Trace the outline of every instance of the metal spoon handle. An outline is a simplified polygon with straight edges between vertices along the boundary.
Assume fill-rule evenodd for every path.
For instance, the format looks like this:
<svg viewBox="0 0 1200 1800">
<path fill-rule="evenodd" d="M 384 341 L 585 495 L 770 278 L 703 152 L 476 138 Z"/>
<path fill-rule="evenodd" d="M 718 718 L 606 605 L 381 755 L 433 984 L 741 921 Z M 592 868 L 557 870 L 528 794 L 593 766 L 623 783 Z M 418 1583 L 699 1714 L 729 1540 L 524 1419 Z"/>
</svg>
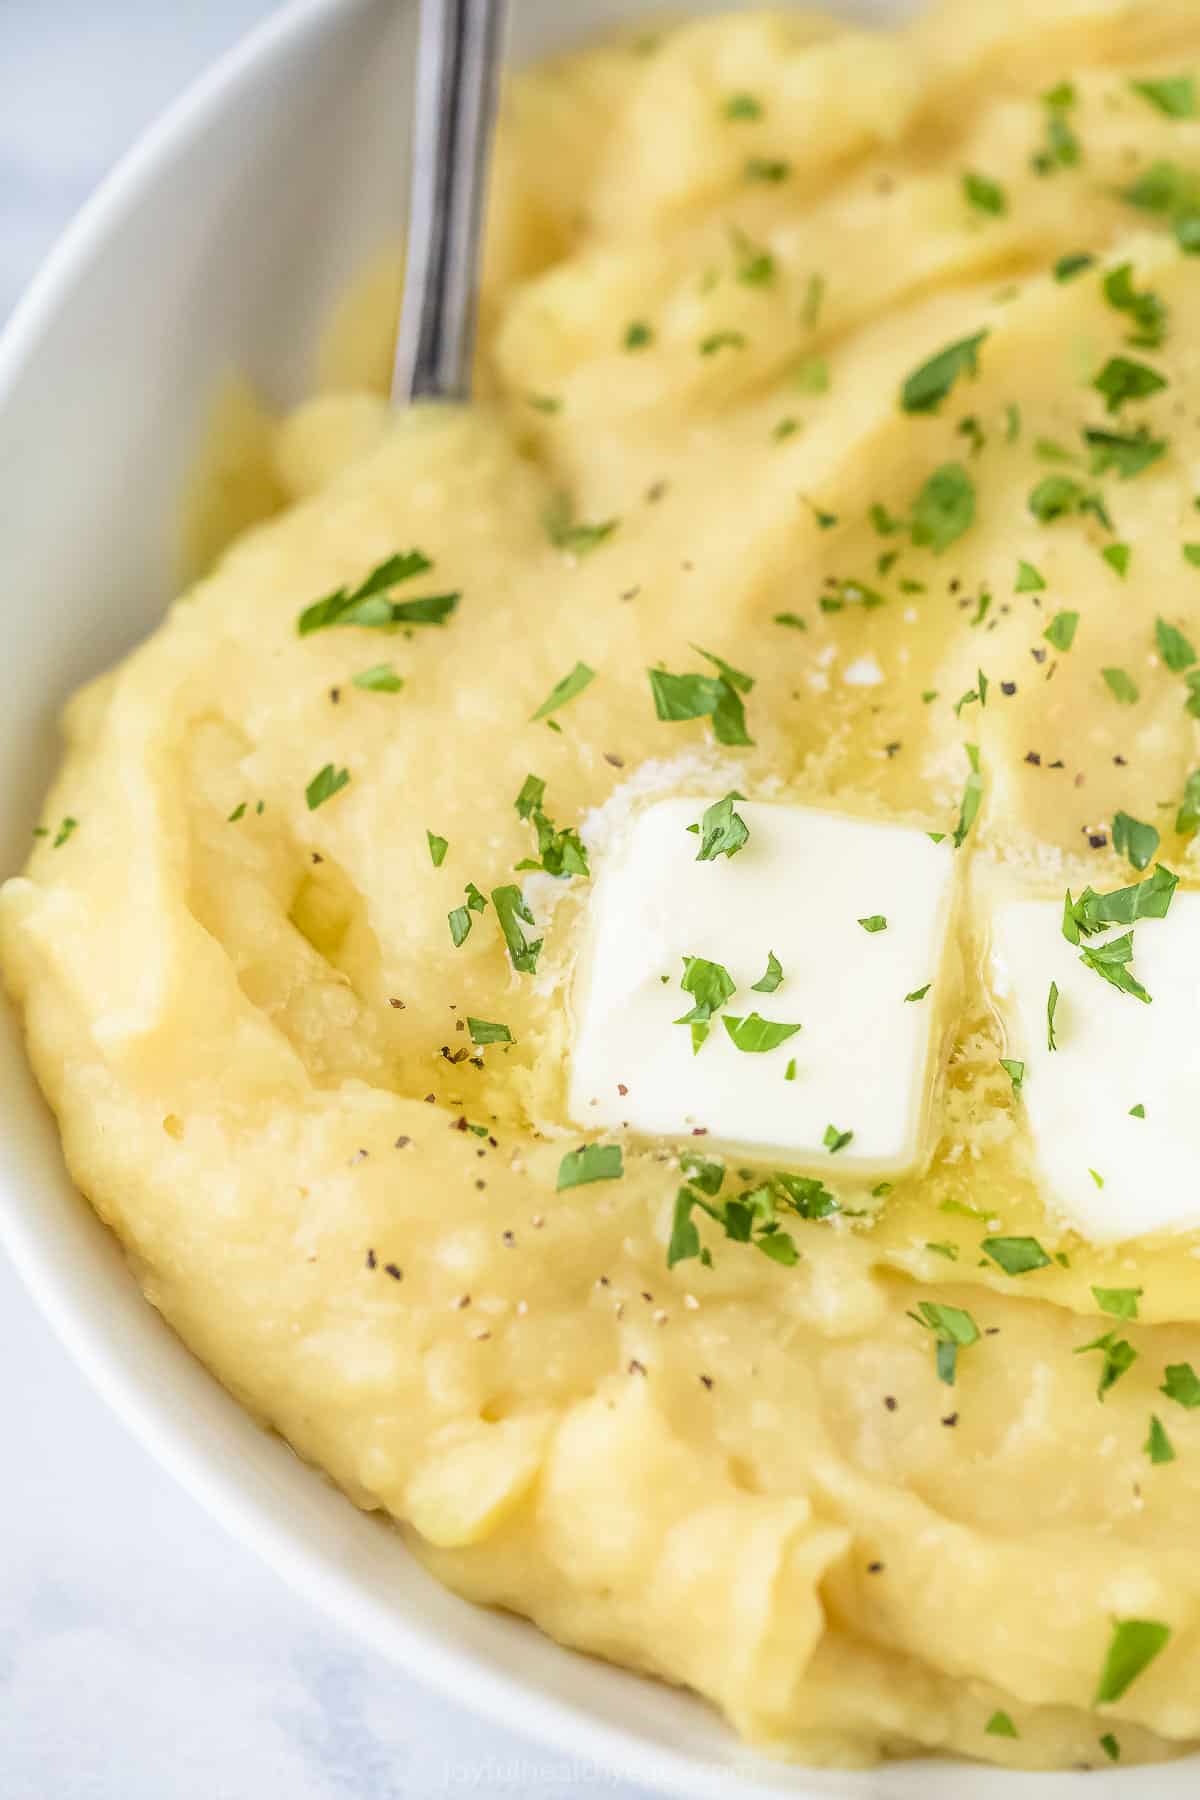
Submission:
<svg viewBox="0 0 1200 1800">
<path fill-rule="evenodd" d="M 478 293 L 478 270 L 489 157 L 494 122 L 507 0 L 421 0 L 406 274 L 392 391 L 396 405 L 420 398 L 464 399 L 469 393 Z"/>
</svg>

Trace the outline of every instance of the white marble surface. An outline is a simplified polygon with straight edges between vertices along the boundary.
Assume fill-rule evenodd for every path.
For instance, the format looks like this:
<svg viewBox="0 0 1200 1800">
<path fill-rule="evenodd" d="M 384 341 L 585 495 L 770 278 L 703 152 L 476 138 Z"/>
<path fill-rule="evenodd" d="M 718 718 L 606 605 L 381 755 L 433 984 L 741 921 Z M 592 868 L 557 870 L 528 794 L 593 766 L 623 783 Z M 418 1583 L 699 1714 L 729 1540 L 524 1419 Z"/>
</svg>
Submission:
<svg viewBox="0 0 1200 1800">
<path fill-rule="evenodd" d="M 638 1800 L 641 1791 L 490 1727 L 426 1690 L 340 1633 L 228 1538 L 148 1458 L 95 1398 L 0 1258 L 0 1406 L 5 1427 L 0 1482 L 0 1797 L 14 1800 L 420 1800 L 446 1792 L 563 1800 Z M 262 0 L 0 0 L 0 320 L 67 220 L 122 149 L 197 71 L 271 8 Z"/>
</svg>

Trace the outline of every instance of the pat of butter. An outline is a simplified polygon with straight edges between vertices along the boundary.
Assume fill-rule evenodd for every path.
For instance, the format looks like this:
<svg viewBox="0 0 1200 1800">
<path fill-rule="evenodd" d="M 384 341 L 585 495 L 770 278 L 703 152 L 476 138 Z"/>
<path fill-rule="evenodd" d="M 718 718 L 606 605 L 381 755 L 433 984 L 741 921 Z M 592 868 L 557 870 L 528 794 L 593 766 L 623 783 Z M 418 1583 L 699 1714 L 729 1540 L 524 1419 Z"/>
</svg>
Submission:
<svg viewBox="0 0 1200 1800">
<path fill-rule="evenodd" d="M 687 830 L 712 802 L 688 797 L 648 806 L 607 854 L 591 898 L 588 934 L 574 992 L 576 1034 L 570 1074 L 569 1110 L 576 1123 L 596 1129 L 618 1127 L 678 1139 L 703 1129 L 707 1141 L 758 1150 L 795 1167 L 866 1174 L 900 1173 L 920 1161 L 924 1146 L 935 1013 L 957 863 L 947 843 L 937 847 L 919 830 L 789 805 L 737 802 L 750 839 L 734 856 L 699 862 L 699 837 Z M 713 1018 L 706 1043 L 694 1054 L 690 1026 L 676 1022 L 694 1006 L 680 985 L 688 955 L 721 963 L 736 983 L 736 992 Z M 762 1053 L 737 1049 L 722 1020 L 752 1014 L 803 1028 L 777 1047 Z M 755 992 L 772 951 L 785 975 L 774 992 Z M 834 1155 L 824 1140 L 830 1125 L 854 1137 Z M 868 933 L 858 919 L 885 915 L 888 928 Z M 905 997 L 932 982 L 932 992 L 918 1001 Z"/>
<path fill-rule="evenodd" d="M 1078 960 L 1079 952 L 1061 936 L 1062 901 L 1003 899 L 992 908 L 992 986 L 1010 1039 L 1009 1054 L 1026 1062 L 1022 1093 L 1048 1198 L 1086 1238 L 1099 1244 L 1159 1231 L 1200 1227 L 1200 1189 L 1195 1176 L 1200 1137 L 1200 894 L 1176 893 L 1165 919 L 1144 919 L 1134 927 L 1132 969 L 1152 997 L 1150 1005 L 1117 990 Z M 1056 1052 L 1047 1048 L 1047 1000 L 1052 980 L 1060 989 L 1055 1014 Z M 1132 1115 L 1134 1105 L 1144 1106 L 1145 1118 Z"/>
</svg>

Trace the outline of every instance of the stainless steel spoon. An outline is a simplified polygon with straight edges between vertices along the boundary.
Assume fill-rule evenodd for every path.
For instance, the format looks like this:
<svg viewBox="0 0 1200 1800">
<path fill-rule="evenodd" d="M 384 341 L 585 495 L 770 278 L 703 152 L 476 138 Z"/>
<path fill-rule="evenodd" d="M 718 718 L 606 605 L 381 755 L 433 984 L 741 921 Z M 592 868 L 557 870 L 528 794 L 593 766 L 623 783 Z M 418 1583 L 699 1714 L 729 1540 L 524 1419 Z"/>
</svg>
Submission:
<svg viewBox="0 0 1200 1800">
<path fill-rule="evenodd" d="M 477 307 L 482 226 L 508 0 L 421 0 L 405 281 L 392 388 L 393 401 L 399 406 L 420 398 L 465 399 L 469 392 Z"/>
</svg>

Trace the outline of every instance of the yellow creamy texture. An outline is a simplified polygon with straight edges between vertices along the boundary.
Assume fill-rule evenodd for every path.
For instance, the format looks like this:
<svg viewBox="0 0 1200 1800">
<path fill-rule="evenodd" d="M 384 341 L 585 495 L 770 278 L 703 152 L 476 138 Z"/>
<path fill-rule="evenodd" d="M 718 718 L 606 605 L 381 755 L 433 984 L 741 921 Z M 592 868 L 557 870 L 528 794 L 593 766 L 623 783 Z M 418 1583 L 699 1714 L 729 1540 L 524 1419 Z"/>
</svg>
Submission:
<svg viewBox="0 0 1200 1800">
<path fill-rule="evenodd" d="M 713 1266 L 665 1260 L 679 1170 L 672 1146 L 626 1145 L 624 1178 L 559 1191 L 570 964 L 587 882 L 529 881 L 544 946 L 536 975 L 511 970 L 491 903 L 456 950 L 446 926 L 469 881 L 489 896 L 534 849 L 513 799 L 532 770 L 555 824 L 573 826 L 625 785 L 815 802 L 952 830 L 975 744 L 986 782 L 983 810 L 960 856 L 1010 864 L 1032 892 L 1120 886 L 1132 873 L 1107 842 L 1115 809 L 1160 826 L 1165 861 L 1190 883 L 1196 863 L 1173 815 L 1198 754 L 1184 676 L 1157 653 L 1153 619 L 1200 631 L 1200 573 L 1180 551 L 1200 534 L 1194 382 L 1200 267 L 1171 232 L 1200 161 L 1200 123 L 1131 90 L 1130 80 L 1180 77 L 1200 62 L 1200 21 L 1191 0 L 972 0 L 888 36 L 785 13 L 710 20 L 599 48 L 513 80 L 499 153 L 477 408 L 393 417 L 368 390 L 328 392 L 274 429 L 236 408 L 237 446 L 215 467 L 237 524 L 262 516 L 138 652 L 71 702 L 66 756 L 28 872 L 0 895 L 4 965 L 78 1185 L 123 1239 L 149 1298 L 235 1394 L 363 1505 L 393 1513 L 419 1556 L 463 1594 L 525 1613 L 566 1642 L 700 1690 L 756 1742 L 805 1759 L 855 1763 L 929 1747 L 1018 1765 L 1060 1765 L 1160 1758 L 1200 1740 L 1200 1416 L 1159 1391 L 1166 1365 L 1200 1361 L 1197 1249 L 1190 1238 L 1093 1252 L 1060 1229 L 1037 1192 L 967 900 L 959 937 L 962 983 L 929 995 L 946 1038 L 931 1166 L 886 1197 L 838 1191 L 853 1219 L 787 1220 L 800 1260 L 784 1268 L 701 1219 Z M 435 564 L 392 597 L 462 592 L 447 625 L 296 633 L 300 608 L 415 545 Z M 646 668 L 712 673 L 696 643 L 749 674 L 749 749 L 715 745 L 709 723 L 656 720 Z M 381 271 L 340 336 L 357 383 L 383 378 L 394 273 Z M 1093 1707 L 1116 1621 L 1155 1621 L 1171 1639 L 1110 1705 Z M 901 382 L 947 344 L 989 333 L 935 411 L 902 411 Z M 942 549 L 912 543 L 913 502 L 943 465 L 958 464 L 958 536 Z M 982 1334 L 939 1382 L 933 1335 L 909 1315 L 922 1300 L 968 1311 Z M 1138 433 L 1167 445 L 1140 473 L 1091 472 L 1082 428 Z M 1117 355 L 1151 365 L 1169 385 L 1110 412 L 1090 382 Z M 978 1252 L 985 1235 L 1031 1235 L 1068 1262 L 1011 1277 Z M 1124 263 L 1160 304 L 1146 346 L 1145 317 L 1106 298 L 1104 274 Z M 597 676 L 550 729 L 529 717 L 578 660 Z M 1102 1352 L 1072 1353 L 1110 1328 L 1138 1357 L 1097 1400 Z M 1061 517 L 1035 518 L 1028 496 L 1048 475 L 1072 481 Z M 1143 1289 L 1137 1320 L 1107 1317 L 1091 1288 Z M 472 1051 L 467 1016 L 507 1023 L 517 1044 Z M 305 786 L 328 763 L 350 781 L 312 811 Z M 1058 611 L 1080 615 L 1069 652 L 1043 638 Z M 352 677 L 386 662 L 403 691 L 355 688 Z M 555 545 L 544 520 L 614 528 Z M 1167 1431 L 1174 1461 L 1147 1455 L 1152 1413 Z M 967 171 L 1003 190 L 981 207 L 963 189 Z M 1097 263 L 1056 281 L 1056 260 L 1086 250 Z M 1123 670 L 1140 697 L 1123 704 L 1101 669 Z M 1116 1030 L 1134 1000 L 1103 988 Z M 1018 558 L 1046 581 L 1018 593 Z M 1100 552 L 1128 545 L 1124 577 Z M 434 868 L 425 831 L 450 841 Z M 194 553 L 222 541 L 209 517 Z"/>
</svg>

